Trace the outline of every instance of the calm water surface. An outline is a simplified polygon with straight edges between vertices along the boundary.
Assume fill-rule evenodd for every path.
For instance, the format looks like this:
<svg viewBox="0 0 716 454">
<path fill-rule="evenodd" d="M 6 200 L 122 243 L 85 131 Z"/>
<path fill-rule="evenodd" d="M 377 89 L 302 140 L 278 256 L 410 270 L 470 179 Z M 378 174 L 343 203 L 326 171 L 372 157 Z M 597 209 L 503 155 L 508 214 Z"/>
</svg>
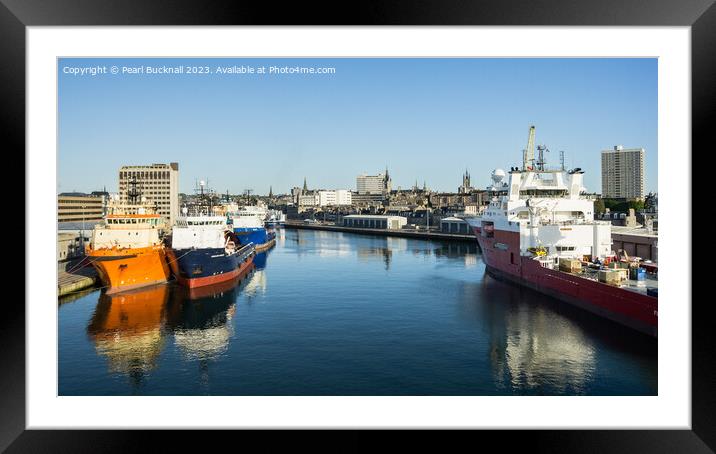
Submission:
<svg viewBox="0 0 716 454">
<path fill-rule="evenodd" d="M 481 257 L 472 244 L 434 242 L 315 231 L 278 230 L 276 248 L 257 257 L 255 269 L 240 281 L 192 294 L 173 284 L 108 297 L 97 289 L 59 301 L 59 395 L 363 395 L 657 395 L 657 346 L 655 340 L 563 305 L 552 299 L 487 276 Z"/>
</svg>

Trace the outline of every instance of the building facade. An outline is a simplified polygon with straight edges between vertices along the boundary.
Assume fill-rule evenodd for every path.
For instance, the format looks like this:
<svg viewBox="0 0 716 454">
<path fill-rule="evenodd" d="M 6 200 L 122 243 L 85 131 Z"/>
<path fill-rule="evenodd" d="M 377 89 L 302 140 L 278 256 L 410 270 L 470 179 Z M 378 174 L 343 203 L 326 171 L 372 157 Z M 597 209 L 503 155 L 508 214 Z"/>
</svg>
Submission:
<svg viewBox="0 0 716 454">
<path fill-rule="evenodd" d="M 445 233 L 464 234 L 466 235 L 472 232 L 467 222 L 463 219 L 455 217 L 448 217 L 440 220 L 440 232 Z"/>
<path fill-rule="evenodd" d="M 95 221 L 101 220 L 106 213 L 107 202 L 107 198 L 97 195 L 91 195 L 80 193 L 62 193 L 58 195 L 58 222 L 72 222 Z"/>
<path fill-rule="evenodd" d="M 136 181 L 137 188 L 146 202 L 155 206 L 159 215 L 171 226 L 179 213 L 178 181 L 179 177 L 178 162 L 168 164 L 156 164 L 141 166 L 122 166 L 119 171 L 119 197 L 121 203 L 132 203 L 132 198 L 129 193 L 130 181 Z M 142 201 L 136 199 L 136 204 Z"/>
<path fill-rule="evenodd" d="M 319 195 L 312 192 L 307 194 L 302 194 L 298 196 L 298 207 L 311 207 L 318 206 L 320 202 L 319 199 Z"/>
<path fill-rule="evenodd" d="M 392 188 L 392 182 L 386 167 L 385 173 L 381 173 L 377 175 L 367 175 L 365 174 L 357 176 L 356 181 L 356 187 L 358 194 L 380 194 L 385 196 L 391 192 Z"/>
<path fill-rule="evenodd" d="M 602 150 L 601 155 L 602 197 L 607 198 L 643 199 L 645 195 L 644 186 L 644 164 L 645 150 L 641 148 L 626 149 L 619 145 L 610 150 Z"/>
<path fill-rule="evenodd" d="M 360 228 L 387 229 L 400 229 L 407 224 L 407 218 L 399 216 L 366 215 L 365 215 L 350 215 L 342 217 L 342 224 L 345 227 Z"/>
<path fill-rule="evenodd" d="M 352 204 L 352 195 L 350 190 L 344 190 L 340 189 L 338 190 L 322 190 L 318 191 L 318 196 L 319 200 L 318 204 L 323 207 L 324 206 L 346 206 Z"/>
</svg>

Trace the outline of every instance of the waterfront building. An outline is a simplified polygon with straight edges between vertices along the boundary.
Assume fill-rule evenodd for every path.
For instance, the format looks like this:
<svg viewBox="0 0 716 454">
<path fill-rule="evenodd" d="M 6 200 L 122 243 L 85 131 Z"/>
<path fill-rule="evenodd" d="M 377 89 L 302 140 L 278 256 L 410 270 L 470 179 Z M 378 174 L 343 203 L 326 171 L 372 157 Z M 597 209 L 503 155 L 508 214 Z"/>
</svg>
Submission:
<svg viewBox="0 0 716 454">
<path fill-rule="evenodd" d="M 607 198 L 638 199 L 643 199 L 645 194 L 644 187 L 644 168 L 645 152 L 644 148 L 638 148 L 626 149 L 621 145 L 617 145 L 611 150 L 603 150 L 601 153 L 601 163 L 602 197 Z"/>
<path fill-rule="evenodd" d="M 400 229 L 407 224 L 407 218 L 400 216 L 372 215 L 349 215 L 343 217 L 342 224 L 344 227 L 363 228 L 386 229 Z"/>
<path fill-rule="evenodd" d="M 120 202 L 126 204 L 131 201 L 128 192 L 131 187 L 130 181 L 135 181 L 143 199 L 147 203 L 156 207 L 156 211 L 165 221 L 169 225 L 173 225 L 175 220 L 179 213 L 178 179 L 179 178 L 178 163 L 158 164 L 131 166 L 122 166 L 119 171 L 119 190 Z"/>
<path fill-rule="evenodd" d="M 448 217 L 440 220 L 440 231 L 443 233 L 467 234 L 471 233 L 468 223 L 463 219 L 455 217 Z"/>
<path fill-rule="evenodd" d="M 108 198 L 98 195 L 93 195 L 75 192 L 69 193 L 62 193 L 58 195 L 58 222 L 72 222 L 99 221 L 106 213 Z"/>
<path fill-rule="evenodd" d="M 323 207 L 324 206 L 344 206 L 352 204 L 352 195 L 350 190 L 339 189 L 337 190 L 322 190 L 318 191 L 318 205 Z"/>
</svg>

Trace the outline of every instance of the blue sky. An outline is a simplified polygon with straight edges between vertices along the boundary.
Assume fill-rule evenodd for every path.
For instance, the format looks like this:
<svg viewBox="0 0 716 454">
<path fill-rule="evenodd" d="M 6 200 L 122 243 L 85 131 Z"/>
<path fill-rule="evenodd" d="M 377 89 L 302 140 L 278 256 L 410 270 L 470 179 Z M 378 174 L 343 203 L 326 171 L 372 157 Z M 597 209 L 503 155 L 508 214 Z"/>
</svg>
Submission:
<svg viewBox="0 0 716 454">
<path fill-rule="evenodd" d="M 72 59 L 59 59 L 59 108 L 58 192 L 106 190 L 117 191 L 117 172 L 120 165 L 180 162 L 180 192 L 191 192 L 197 179 L 209 179 L 210 186 L 219 192 L 241 193 L 245 188 L 264 195 L 272 185 L 274 193 L 284 193 L 308 180 L 309 188 L 355 188 L 355 176 L 361 173 L 377 174 L 388 166 L 395 187 L 410 188 L 416 180 L 436 190 L 456 191 L 466 167 L 471 173 L 473 186 L 488 186 L 491 169 L 521 165 L 521 150 L 526 147 L 529 125 L 536 125 L 536 143 L 548 145 L 548 162 L 558 166 L 560 149 L 565 151 L 567 166 L 585 169 L 585 186 L 592 192 L 600 192 L 600 150 L 618 145 L 646 148 L 646 191 L 657 191 L 657 59 L 165 59 Z M 69 75 L 64 68 L 95 66 L 208 66 L 213 74 L 143 75 L 116 74 Z M 216 68 L 235 65 L 251 67 L 272 66 L 335 67 L 335 74 L 215 74 Z"/>
</svg>

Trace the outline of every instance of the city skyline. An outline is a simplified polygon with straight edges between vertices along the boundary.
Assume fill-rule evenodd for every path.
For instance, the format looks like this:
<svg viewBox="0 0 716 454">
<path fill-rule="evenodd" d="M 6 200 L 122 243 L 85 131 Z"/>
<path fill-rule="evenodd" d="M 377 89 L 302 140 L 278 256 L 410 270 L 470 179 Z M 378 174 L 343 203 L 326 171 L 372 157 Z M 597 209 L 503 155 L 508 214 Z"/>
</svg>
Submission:
<svg viewBox="0 0 716 454">
<path fill-rule="evenodd" d="M 559 166 L 559 151 L 566 152 L 565 166 L 585 169 L 585 186 L 589 192 L 600 192 L 600 152 L 616 145 L 646 149 L 646 192 L 657 192 L 657 59 L 266 59 L 59 59 L 59 95 L 58 192 L 89 192 L 104 187 L 116 193 L 120 166 L 180 162 L 179 192 L 192 193 L 195 181 L 207 178 L 217 193 L 241 194 L 247 188 L 257 194 L 288 193 L 307 178 L 310 189 L 354 189 L 357 174 L 377 175 L 388 167 L 395 188 L 409 189 L 418 181 L 439 192 L 456 192 L 466 168 L 470 172 L 474 188 L 487 187 L 492 170 L 521 164 L 521 150 L 526 147 L 529 125 L 537 126 L 536 143 L 547 144 L 549 164 Z M 117 75 L 77 76 L 62 72 L 63 67 L 97 65 L 137 66 L 142 65 L 265 65 L 273 64 L 336 67 L 334 74 L 290 75 Z"/>
</svg>

